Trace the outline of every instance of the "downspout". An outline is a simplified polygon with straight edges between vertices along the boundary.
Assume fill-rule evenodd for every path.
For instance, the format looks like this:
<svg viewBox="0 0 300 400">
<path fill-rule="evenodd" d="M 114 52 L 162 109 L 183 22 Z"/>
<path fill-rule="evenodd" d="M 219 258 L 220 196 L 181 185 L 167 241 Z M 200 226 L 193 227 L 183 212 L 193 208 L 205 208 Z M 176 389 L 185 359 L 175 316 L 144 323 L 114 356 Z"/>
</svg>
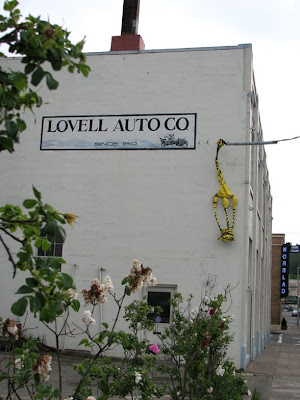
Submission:
<svg viewBox="0 0 300 400">
<path fill-rule="evenodd" d="M 66 323 L 64 327 L 64 332 L 61 338 L 60 337 L 61 350 L 64 350 L 65 344 L 65 338 L 67 333 L 66 328 Z M 72 278 L 74 283 L 75 271 L 77 267 L 77 264 L 73 264 L 72 266 L 71 275 Z"/>
<path fill-rule="evenodd" d="M 99 312 L 99 321 L 100 327 L 99 332 L 103 331 L 102 330 L 103 312 L 103 303 L 100 303 Z M 98 267 L 98 277 L 101 284 L 102 284 L 103 276 L 103 272 L 107 270 L 101 266 L 99 269 Z"/>
<path fill-rule="evenodd" d="M 245 166 L 244 195 L 244 235 L 243 240 L 244 246 L 247 250 L 243 263 L 243 276 L 242 283 L 243 281 L 242 296 L 242 322 L 243 330 L 241 338 L 240 336 L 241 360 L 241 368 L 246 369 L 248 357 L 250 353 L 250 349 L 247 349 L 247 337 L 249 333 L 246 330 L 248 324 L 246 320 L 250 318 L 249 328 L 252 336 L 252 315 L 248 316 L 247 313 L 247 307 L 252 313 L 252 301 L 251 288 L 248 287 L 249 249 L 249 207 L 250 209 L 249 196 L 251 171 L 250 158 L 249 154 L 251 150 L 251 146 L 245 146 L 246 158 Z M 243 91 L 247 97 L 245 102 L 246 114 L 245 139 L 247 143 L 249 141 L 250 129 L 251 107 L 252 95 L 254 94 L 251 92 L 252 86 L 252 47 L 246 47 L 243 52 L 244 62 Z M 251 339 L 250 341 L 250 347 L 251 345 Z"/>
</svg>

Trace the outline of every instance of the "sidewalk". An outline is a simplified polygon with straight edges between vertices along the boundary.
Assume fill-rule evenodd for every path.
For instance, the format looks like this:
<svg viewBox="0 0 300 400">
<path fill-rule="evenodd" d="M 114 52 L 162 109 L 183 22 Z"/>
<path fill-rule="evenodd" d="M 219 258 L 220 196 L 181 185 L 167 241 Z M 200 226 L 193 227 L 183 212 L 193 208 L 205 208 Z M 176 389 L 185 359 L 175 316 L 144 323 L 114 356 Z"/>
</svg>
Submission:
<svg viewBox="0 0 300 400">
<path fill-rule="evenodd" d="M 244 374 L 245 379 L 251 392 L 256 388 L 261 394 L 263 400 L 289 400 L 300 399 L 300 327 L 295 325 L 289 325 L 287 330 L 282 331 L 279 326 L 273 326 L 271 331 L 272 335 L 270 343 L 264 350 L 254 361 L 249 364 L 247 369 Z"/>
</svg>

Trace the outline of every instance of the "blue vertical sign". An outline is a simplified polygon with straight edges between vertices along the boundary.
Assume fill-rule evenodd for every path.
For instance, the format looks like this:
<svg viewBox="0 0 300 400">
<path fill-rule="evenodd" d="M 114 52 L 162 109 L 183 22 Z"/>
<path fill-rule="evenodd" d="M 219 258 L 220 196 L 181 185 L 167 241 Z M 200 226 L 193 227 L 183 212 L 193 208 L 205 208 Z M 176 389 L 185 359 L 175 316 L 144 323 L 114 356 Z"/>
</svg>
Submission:
<svg viewBox="0 0 300 400">
<path fill-rule="evenodd" d="M 281 259 L 281 298 L 287 297 L 288 295 L 289 272 L 289 264 L 290 244 L 288 243 L 283 245 L 282 244 Z"/>
</svg>

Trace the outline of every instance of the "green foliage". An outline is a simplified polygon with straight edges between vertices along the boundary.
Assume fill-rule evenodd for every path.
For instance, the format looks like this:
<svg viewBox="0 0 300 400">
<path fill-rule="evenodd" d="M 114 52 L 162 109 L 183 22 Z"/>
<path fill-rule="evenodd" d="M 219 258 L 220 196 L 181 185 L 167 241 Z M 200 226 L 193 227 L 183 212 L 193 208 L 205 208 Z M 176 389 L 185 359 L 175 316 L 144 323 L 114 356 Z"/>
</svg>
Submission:
<svg viewBox="0 0 300 400">
<path fill-rule="evenodd" d="M 154 397 L 161 397 L 163 393 L 161 389 L 152 381 L 156 363 L 156 356 L 150 353 L 149 348 L 150 342 L 146 339 L 140 339 L 139 336 L 145 336 L 146 333 L 153 330 L 154 326 L 153 321 L 147 318 L 151 308 L 143 298 L 143 301 L 134 300 L 130 305 L 125 308 L 125 313 L 124 318 L 129 324 L 130 334 L 123 331 L 114 332 L 106 330 L 95 336 L 90 340 L 84 339 L 79 343 L 87 346 L 98 345 L 107 343 L 109 348 L 116 343 L 122 347 L 124 352 L 124 357 L 120 363 L 113 362 L 111 358 L 104 356 L 91 360 L 86 360 L 75 368 L 82 376 L 81 384 L 79 389 L 76 393 L 76 399 L 84 400 L 92 394 L 92 387 L 96 385 L 100 393 L 100 399 L 108 399 L 114 396 L 124 398 L 129 395 L 134 397 L 139 395 L 142 399 L 149 400 Z M 108 330 L 108 325 L 104 323 L 104 327 Z M 124 293 L 123 300 L 126 295 L 124 288 Z"/>
<path fill-rule="evenodd" d="M 8 360 L 6 366 L 6 372 L 0 372 L 0 380 L 6 379 L 8 382 L 8 397 L 11 398 L 21 389 L 26 388 L 26 390 L 31 399 L 39 400 L 50 400 L 59 396 L 59 390 L 52 390 L 52 385 L 46 385 L 45 383 L 48 379 L 51 368 L 50 366 L 52 357 L 47 355 L 45 356 L 40 355 L 35 340 L 30 340 L 23 343 L 22 347 L 16 347 L 11 352 L 11 356 Z"/>
<path fill-rule="evenodd" d="M 68 214 L 60 214 L 54 207 L 43 203 L 40 192 L 33 186 L 34 199 L 26 199 L 23 203 L 24 208 L 29 211 L 23 212 L 20 206 L 6 205 L 0 208 L 0 230 L 10 237 L 18 241 L 21 247 L 15 259 L 7 247 L 6 249 L 10 259 L 14 266 L 14 275 L 17 269 L 25 271 L 31 275 L 25 279 L 25 284 L 20 287 L 16 293 L 22 295 L 12 306 L 11 310 L 15 315 L 20 316 L 24 315 L 28 307 L 35 316 L 39 315 L 39 319 L 48 323 L 54 321 L 56 317 L 62 314 L 65 310 L 67 306 L 71 306 L 75 311 L 79 311 L 80 305 L 74 296 L 76 288 L 73 283 L 73 280 L 68 274 L 61 272 L 61 265 L 65 262 L 62 258 L 44 257 L 36 257 L 34 248 L 41 247 L 43 251 L 47 251 L 58 237 L 65 237 L 65 232 L 61 225 L 68 222 Z"/>
<path fill-rule="evenodd" d="M 40 107 L 43 99 L 31 88 L 40 85 L 44 78 L 48 89 L 53 90 L 57 89 L 59 83 L 48 70 L 59 71 L 66 66 L 72 74 L 75 70 L 87 77 L 91 68 L 86 63 L 86 57 L 82 51 L 85 40 L 73 45 L 69 39 L 70 33 L 58 25 L 53 25 L 48 21 L 44 21 L 37 17 L 30 15 L 22 21 L 20 11 L 17 7 L 18 1 L 13 0 L 4 2 L 4 9 L 9 16 L 0 15 L 0 31 L 2 35 L 0 39 L 0 45 L 7 44 L 9 53 L 22 56 L 21 61 L 24 65 L 24 72 L 16 71 L 7 71 L 0 68 L 0 150 L 14 151 L 14 144 L 19 142 L 19 133 L 26 129 L 26 123 L 22 117 L 22 111 L 26 109 L 33 111 L 33 107 Z M 1 52 L 0 56 L 5 57 Z"/>
<path fill-rule="evenodd" d="M 252 393 L 252 397 L 251 400 L 260 400 L 262 399 L 261 394 L 256 388 L 255 388 Z"/>
<path fill-rule="evenodd" d="M 172 385 L 170 389 L 171 398 L 175 400 L 198 399 L 242 400 L 243 396 L 248 390 L 242 377 L 235 374 L 234 364 L 226 360 L 226 354 L 227 348 L 233 338 L 229 331 L 231 317 L 223 314 L 222 306 L 229 293 L 226 288 L 224 295 L 219 294 L 216 298 L 203 297 L 197 307 L 191 309 L 192 295 L 185 304 L 181 294 L 175 294 L 171 301 L 171 305 L 173 316 L 173 322 L 167 330 L 160 336 L 163 354 L 173 360 L 173 365 L 160 365 L 160 371 L 167 374 L 171 377 Z"/>
</svg>

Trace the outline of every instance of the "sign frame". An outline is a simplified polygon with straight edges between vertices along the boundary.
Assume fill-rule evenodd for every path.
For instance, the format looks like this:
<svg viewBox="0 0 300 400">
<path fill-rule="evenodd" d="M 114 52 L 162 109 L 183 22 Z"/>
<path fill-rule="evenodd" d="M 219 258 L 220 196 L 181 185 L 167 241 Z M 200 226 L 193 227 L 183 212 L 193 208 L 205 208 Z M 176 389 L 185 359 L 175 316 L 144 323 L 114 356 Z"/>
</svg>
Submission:
<svg viewBox="0 0 300 400">
<path fill-rule="evenodd" d="M 44 151 L 79 150 L 196 150 L 196 142 L 197 113 L 169 113 L 165 114 L 132 114 L 98 115 L 83 115 L 43 116 L 42 120 L 40 150 Z"/>
</svg>

